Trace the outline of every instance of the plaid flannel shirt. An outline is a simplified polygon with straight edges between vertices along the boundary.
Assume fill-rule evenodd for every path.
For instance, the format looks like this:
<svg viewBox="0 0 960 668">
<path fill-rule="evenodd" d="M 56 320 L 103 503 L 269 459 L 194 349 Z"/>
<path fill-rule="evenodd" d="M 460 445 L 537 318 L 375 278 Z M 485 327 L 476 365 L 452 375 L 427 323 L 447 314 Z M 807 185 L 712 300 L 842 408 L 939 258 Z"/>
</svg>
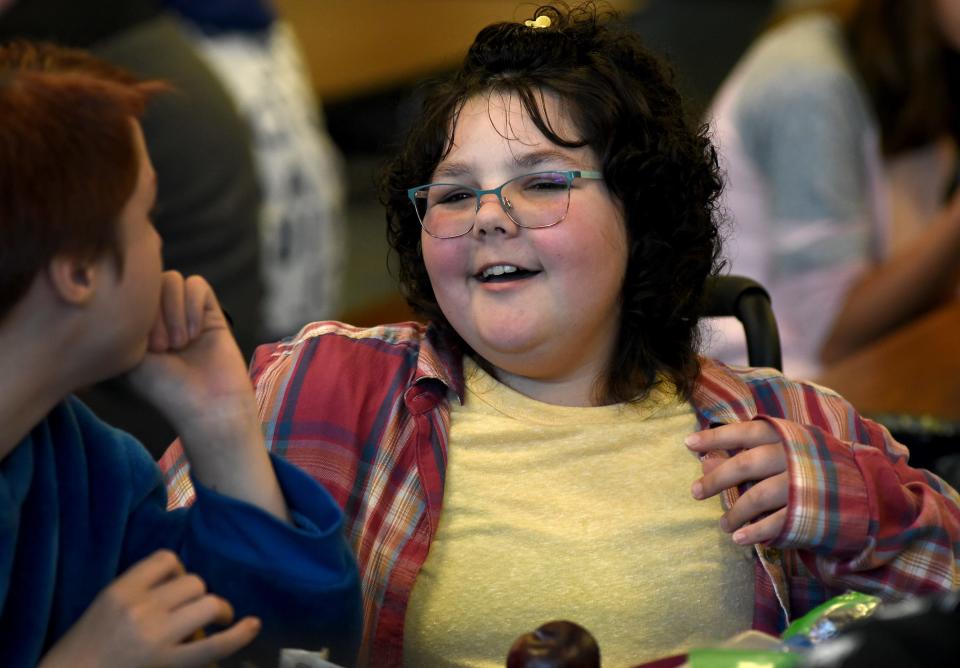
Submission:
<svg viewBox="0 0 960 668">
<path fill-rule="evenodd" d="M 410 324 L 361 329 L 330 321 L 309 324 L 294 338 L 257 349 L 251 368 L 268 449 L 303 468 L 329 490 L 346 513 L 346 531 L 357 556 L 363 589 L 364 639 L 359 665 L 401 666 L 404 616 L 411 589 L 436 531 L 442 503 L 449 419 L 449 399 L 464 397 L 460 355 L 442 342 L 433 328 Z M 889 599 L 959 587 L 960 496 L 931 473 L 907 466 L 908 450 L 894 441 L 882 426 L 861 417 L 837 394 L 815 385 L 790 381 L 774 370 L 731 368 L 704 358 L 702 372 L 692 401 L 701 427 L 754 419 L 765 419 L 779 432 L 787 450 L 790 488 L 786 522 L 779 537 L 756 549 L 754 628 L 776 633 L 790 620 L 849 587 Z M 172 505 L 189 504 L 193 495 L 183 452 L 176 443 L 161 460 Z M 727 506 L 737 498 L 736 489 L 723 494 Z"/>
</svg>

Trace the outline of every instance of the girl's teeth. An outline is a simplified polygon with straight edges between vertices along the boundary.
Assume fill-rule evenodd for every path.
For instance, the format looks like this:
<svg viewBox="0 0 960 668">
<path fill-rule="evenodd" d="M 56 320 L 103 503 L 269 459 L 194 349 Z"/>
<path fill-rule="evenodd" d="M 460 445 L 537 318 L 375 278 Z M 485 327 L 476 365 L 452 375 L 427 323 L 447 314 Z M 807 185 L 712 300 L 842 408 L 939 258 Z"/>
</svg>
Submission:
<svg viewBox="0 0 960 668">
<path fill-rule="evenodd" d="M 484 278 L 491 276 L 498 276 L 507 273 L 513 273 L 517 271 L 517 267 L 510 265 L 495 265 L 484 270 L 483 275 Z"/>
</svg>

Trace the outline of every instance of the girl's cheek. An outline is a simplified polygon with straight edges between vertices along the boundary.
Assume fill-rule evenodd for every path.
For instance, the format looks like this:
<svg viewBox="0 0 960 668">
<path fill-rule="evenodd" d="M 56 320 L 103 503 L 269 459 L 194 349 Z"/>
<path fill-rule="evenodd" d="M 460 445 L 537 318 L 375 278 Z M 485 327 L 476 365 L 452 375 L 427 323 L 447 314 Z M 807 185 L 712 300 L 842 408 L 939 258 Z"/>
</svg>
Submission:
<svg viewBox="0 0 960 668">
<path fill-rule="evenodd" d="M 466 265 L 468 259 L 458 239 L 448 239 L 438 240 L 430 237 L 422 242 L 424 264 L 432 280 L 436 278 L 449 278 L 455 275 L 463 275 L 468 269 Z"/>
</svg>

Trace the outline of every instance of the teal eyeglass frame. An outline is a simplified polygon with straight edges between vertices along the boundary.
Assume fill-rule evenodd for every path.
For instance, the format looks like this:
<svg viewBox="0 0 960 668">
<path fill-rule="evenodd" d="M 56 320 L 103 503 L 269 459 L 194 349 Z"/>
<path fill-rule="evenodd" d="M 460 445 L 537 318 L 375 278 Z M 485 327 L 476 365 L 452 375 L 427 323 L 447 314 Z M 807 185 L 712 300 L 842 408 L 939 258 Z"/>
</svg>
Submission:
<svg viewBox="0 0 960 668">
<path fill-rule="evenodd" d="M 502 189 L 515 180 L 541 174 L 562 174 L 566 179 L 568 191 L 568 209 L 569 207 L 569 191 L 575 178 L 580 178 L 594 180 L 603 180 L 602 172 L 593 170 L 545 170 L 518 175 L 506 181 L 498 187 L 487 189 L 478 189 L 458 183 L 444 182 L 431 183 L 408 189 L 407 194 L 424 231 L 429 235 L 439 239 L 454 238 L 465 235 L 471 231 L 475 222 L 463 232 L 450 236 L 439 236 L 433 233 L 427 228 L 421 215 L 417 203 L 418 195 L 426 193 L 428 188 L 435 186 L 455 186 L 472 192 L 476 199 L 475 214 L 479 211 L 482 196 L 488 194 L 494 194 L 502 208 L 511 220 L 520 227 L 531 229 L 542 229 L 557 225 L 565 219 L 567 212 L 555 222 L 545 226 L 528 226 L 516 220 L 510 212 L 511 206 L 503 199 Z"/>
</svg>

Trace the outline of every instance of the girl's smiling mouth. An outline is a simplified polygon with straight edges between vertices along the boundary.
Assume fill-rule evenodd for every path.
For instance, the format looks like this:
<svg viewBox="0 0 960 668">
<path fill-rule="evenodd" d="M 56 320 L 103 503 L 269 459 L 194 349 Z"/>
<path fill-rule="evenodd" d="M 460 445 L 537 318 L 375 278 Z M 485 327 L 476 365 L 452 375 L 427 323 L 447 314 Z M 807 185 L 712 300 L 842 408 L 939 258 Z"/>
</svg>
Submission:
<svg viewBox="0 0 960 668">
<path fill-rule="evenodd" d="M 475 275 L 476 280 L 484 283 L 512 281 L 527 278 L 535 275 L 541 272 L 523 268 L 512 264 L 494 264 L 486 266 Z"/>
</svg>

